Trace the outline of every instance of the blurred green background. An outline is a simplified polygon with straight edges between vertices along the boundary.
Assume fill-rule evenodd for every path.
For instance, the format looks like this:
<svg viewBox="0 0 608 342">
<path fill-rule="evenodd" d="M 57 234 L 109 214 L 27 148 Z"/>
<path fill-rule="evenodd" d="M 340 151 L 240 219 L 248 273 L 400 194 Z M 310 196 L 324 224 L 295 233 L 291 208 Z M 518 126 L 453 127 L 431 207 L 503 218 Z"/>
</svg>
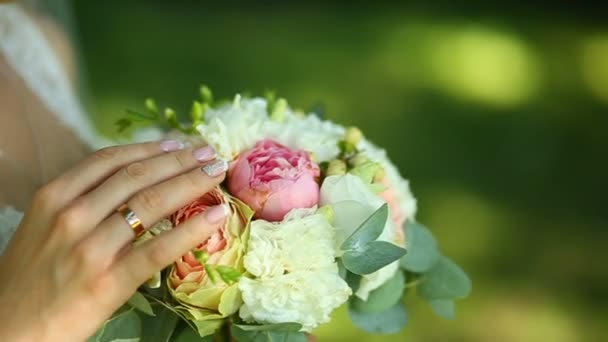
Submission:
<svg viewBox="0 0 608 342">
<path fill-rule="evenodd" d="M 446 321 L 434 316 L 427 305 L 408 295 L 410 323 L 399 336 L 370 336 L 351 326 L 344 309 L 337 312 L 332 322 L 316 332 L 320 341 L 608 341 L 608 212 L 606 208 L 608 132 L 608 25 L 605 8 L 573 4 L 561 5 L 545 0 L 532 7 L 474 1 L 387 2 L 175 1 L 111 1 L 80 1 L 73 4 L 75 23 L 86 71 L 90 108 L 101 131 L 113 136 L 113 122 L 128 108 L 141 108 L 144 97 L 153 96 L 162 104 L 186 111 L 202 82 L 211 86 L 218 96 L 227 97 L 244 90 L 258 95 L 273 88 L 297 107 L 323 111 L 328 119 L 363 128 L 368 138 L 385 147 L 411 183 L 419 202 L 418 220 L 430 226 L 440 241 L 442 250 L 464 267 L 474 281 L 473 296 L 458 303 L 456 320 Z"/>
</svg>

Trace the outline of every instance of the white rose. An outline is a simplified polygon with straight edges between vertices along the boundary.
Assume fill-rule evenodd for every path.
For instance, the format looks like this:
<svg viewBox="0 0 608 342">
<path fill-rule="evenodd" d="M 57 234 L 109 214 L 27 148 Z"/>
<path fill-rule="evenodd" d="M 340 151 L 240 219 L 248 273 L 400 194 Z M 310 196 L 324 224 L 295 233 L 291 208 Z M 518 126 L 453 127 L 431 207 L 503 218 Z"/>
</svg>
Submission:
<svg viewBox="0 0 608 342">
<path fill-rule="evenodd" d="M 332 176 L 325 178 L 321 188 L 320 205 L 331 205 L 334 210 L 334 226 L 339 229 L 336 234 L 336 249 L 375 211 L 384 204 L 383 200 L 378 196 L 358 177 L 351 174 L 347 174 L 343 176 Z M 382 285 L 394 275 L 398 268 L 398 261 L 396 261 L 373 273 L 362 276 L 360 286 L 355 295 L 363 300 L 367 300 L 369 293 Z M 394 243 L 395 227 L 389 215 L 382 232 L 377 240 Z"/>
<path fill-rule="evenodd" d="M 264 138 L 262 127 L 269 121 L 268 117 L 266 100 L 260 98 L 246 99 L 241 99 L 240 95 L 236 95 L 234 103 L 222 106 L 216 109 L 209 109 L 205 114 L 205 123 L 198 126 L 197 129 L 208 144 L 216 150 L 219 156 L 225 159 L 231 160 L 240 153 L 254 146 L 256 142 Z"/>
<path fill-rule="evenodd" d="M 335 257 L 333 228 L 322 214 L 316 213 L 312 214 L 310 209 L 295 209 L 287 215 L 283 222 L 273 223 L 262 220 L 256 220 L 251 223 L 248 250 L 244 258 L 244 268 L 256 278 L 252 279 L 244 277 L 238 282 L 244 303 L 240 310 L 240 316 L 246 321 L 256 321 L 262 323 L 271 323 L 294 322 L 302 324 L 305 331 L 309 331 L 319 325 L 329 321 L 331 312 L 346 301 L 351 294 L 351 290 L 346 283 L 339 275 Z"/>
</svg>

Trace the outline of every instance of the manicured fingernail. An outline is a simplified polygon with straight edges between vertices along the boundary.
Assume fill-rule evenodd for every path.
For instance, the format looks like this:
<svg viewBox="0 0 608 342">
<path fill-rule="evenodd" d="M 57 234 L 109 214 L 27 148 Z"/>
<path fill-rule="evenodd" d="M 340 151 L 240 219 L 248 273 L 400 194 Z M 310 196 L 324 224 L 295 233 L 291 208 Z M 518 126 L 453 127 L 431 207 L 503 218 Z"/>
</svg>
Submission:
<svg viewBox="0 0 608 342">
<path fill-rule="evenodd" d="M 202 167 L 201 170 L 205 173 L 210 177 L 216 177 L 225 172 L 228 170 L 228 162 L 222 159 L 216 159 L 216 160 Z"/>
<path fill-rule="evenodd" d="M 216 157 L 216 153 L 214 149 L 209 146 L 205 146 L 207 147 L 200 148 L 194 151 L 193 154 L 194 157 L 197 161 L 202 162 L 208 161 L 213 159 Z"/>
<path fill-rule="evenodd" d="M 222 204 L 221 205 L 217 205 L 209 208 L 205 211 L 205 218 L 207 222 L 212 224 L 216 224 L 222 221 L 228 215 L 229 211 L 228 205 Z"/>
<path fill-rule="evenodd" d="M 161 142 L 160 146 L 163 151 L 168 152 L 176 151 L 181 149 L 185 146 L 182 142 L 175 140 L 168 140 Z"/>
</svg>

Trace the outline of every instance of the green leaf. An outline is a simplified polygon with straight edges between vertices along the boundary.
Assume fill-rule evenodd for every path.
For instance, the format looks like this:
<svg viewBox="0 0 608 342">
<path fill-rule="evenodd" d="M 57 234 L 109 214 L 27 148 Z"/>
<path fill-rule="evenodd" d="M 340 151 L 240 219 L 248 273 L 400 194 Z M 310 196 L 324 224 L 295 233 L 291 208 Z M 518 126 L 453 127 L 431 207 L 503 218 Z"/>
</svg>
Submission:
<svg viewBox="0 0 608 342">
<path fill-rule="evenodd" d="M 364 247 L 369 243 L 376 240 L 381 234 L 384 229 L 388 216 L 388 207 L 386 203 L 379 208 L 362 223 L 352 235 L 345 240 L 341 247 L 342 250 L 347 251 L 345 250 L 359 249 Z"/>
<path fill-rule="evenodd" d="M 453 300 L 430 300 L 429 303 L 434 313 L 440 317 L 447 319 L 454 319 L 455 315 L 455 305 Z"/>
<path fill-rule="evenodd" d="M 198 333 L 194 330 L 188 327 L 178 333 L 176 337 L 171 339 L 171 342 L 213 342 L 214 338 L 212 334 L 204 337 L 200 337 Z M 154 339 L 150 341 L 155 341 Z M 144 342 L 146 341 L 141 341 Z"/>
<path fill-rule="evenodd" d="M 464 271 L 457 265 L 446 257 L 442 255 L 437 264 L 426 273 L 424 275 L 418 287 L 417 292 L 419 296 L 428 301 L 439 299 L 448 300 L 459 298 L 463 298 L 469 295 L 471 288 L 471 281 Z"/>
<path fill-rule="evenodd" d="M 407 324 L 407 313 L 403 304 L 399 302 L 388 310 L 379 313 L 361 312 L 356 310 L 351 306 L 349 304 L 349 315 L 354 324 L 361 329 L 371 333 L 382 334 L 391 334 L 398 333 Z"/>
<path fill-rule="evenodd" d="M 234 324 L 240 329 L 244 331 L 288 331 L 297 332 L 302 329 L 302 325 L 298 323 L 287 322 L 285 323 L 270 324 L 258 325 Z"/>
<path fill-rule="evenodd" d="M 109 320 L 105 322 L 101 329 L 87 341 L 92 342 L 136 342 L 140 340 L 141 336 L 141 322 L 138 315 L 134 311 L 133 309 L 129 309 L 113 317 Z"/>
<path fill-rule="evenodd" d="M 361 275 L 370 274 L 395 261 L 402 257 L 406 252 L 406 250 L 394 244 L 384 241 L 374 241 L 357 250 L 351 250 L 344 253 L 342 257 L 342 261 L 346 269 L 353 273 Z"/>
<path fill-rule="evenodd" d="M 117 131 L 120 133 L 124 131 L 130 127 L 133 123 L 133 121 L 129 119 L 125 118 L 123 118 L 116 121 L 115 124 L 117 127 Z"/>
<path fill-rule="evenodd" d="M 436 241 L 431 232 L 428 228 L 420 224 L 414 222 L 408 221 L 404 227 L 405 237 L 408 253 L 401 259 L 400 263 L 401 267 L 411 272 L 422 273 L 427 271 L 433 267 L 439 260 L 440 256 Z"/>
<path fill-rule="evenodd" d="M 403 295 L 405 284 L 405 277 L 403 272 L 397 271 L 394 276 L 380 287 L 370 293 L 368 299 L 364 301 L 357 297 L 353 297 L 351 304 L 356 311 L 363 312 L 382 312 L 389 309 L 399 302 Z"/>
<path fill-rule="evenodd" d="M 272 342 L 276 341 L 295 342 L 307 342 L 307 337 L 303 332 L 299 332 L 302 326 L 296 323 L 283 323 L 279 324 L 259 325 L 243 325 L 233 324 L 231 327 L 231 335 L 239 342 Z"/>
<path fill-rule="evenodd" d="M 357 292 L 360 286 L 362 278 L 362 276 L 348 271 L 347 272 L 345 280 L 348 285 L 351 289 L 353 293 Z"/>
<path fill-rule="evenodd" d="M 179 319 L 177 315 L 171 311 L 163 307 L 157 307 L 156 310 L 157 316 L 153 317 L 142 315 L 140 317 L 142 324 L 142 341 L 168 342 L 172 336 Z"/>
<path fill-rule="evenodd" d="M 355 145 L 349 142 L 342 140 L 338 142 L 338 147 L 340 150 L 342 156 L 349 156 L 357 152 L 357 149 Z"/>
<path fill-rule="evenodd" d="M 238 281 L 242 275 L 238 270 L 232 267 L 223 265 L 219 265 L 215 267 L 221 278 L 226 284 L 230 284 L 234 283 Z"/>
<path fill-rule="evenodd" d="M 133 296 L 128 300 L 128 304 L 132 307 L 139 310 L 144 313 L 150 316 L 155 316 L 154 312 L 152 308 L 152 307 L 148 301 L 144 296 L 144 295 L 139 292 L 135 292 Z"/>
<path fill-rule="evenodd" d="M 338 258 L 337 261 L 339 272 L 340 277 L 345 280 L 348 285 L 351 289 L 354 294 L 358 289 L 359 288 L 362 277 L 347 270 L 344 265 L 341 258 Z"/>
</svg>

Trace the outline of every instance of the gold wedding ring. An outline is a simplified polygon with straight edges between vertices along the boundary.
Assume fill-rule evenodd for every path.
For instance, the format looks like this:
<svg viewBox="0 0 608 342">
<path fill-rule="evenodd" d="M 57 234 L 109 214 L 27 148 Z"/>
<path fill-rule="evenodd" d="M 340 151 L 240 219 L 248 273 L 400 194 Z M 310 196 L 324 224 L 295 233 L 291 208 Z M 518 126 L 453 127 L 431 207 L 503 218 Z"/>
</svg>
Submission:
<svg viewBox="0 0 608 342">
<path fill-rule="evenodd" d="M 142 235 L 146 231 L 141 221 L 137 216 L 134 211 L 133 211 L 125 204 L 116 211 L 122 216 L 132 229 L 135 234 L 136 238 Z"/>
</svg>

